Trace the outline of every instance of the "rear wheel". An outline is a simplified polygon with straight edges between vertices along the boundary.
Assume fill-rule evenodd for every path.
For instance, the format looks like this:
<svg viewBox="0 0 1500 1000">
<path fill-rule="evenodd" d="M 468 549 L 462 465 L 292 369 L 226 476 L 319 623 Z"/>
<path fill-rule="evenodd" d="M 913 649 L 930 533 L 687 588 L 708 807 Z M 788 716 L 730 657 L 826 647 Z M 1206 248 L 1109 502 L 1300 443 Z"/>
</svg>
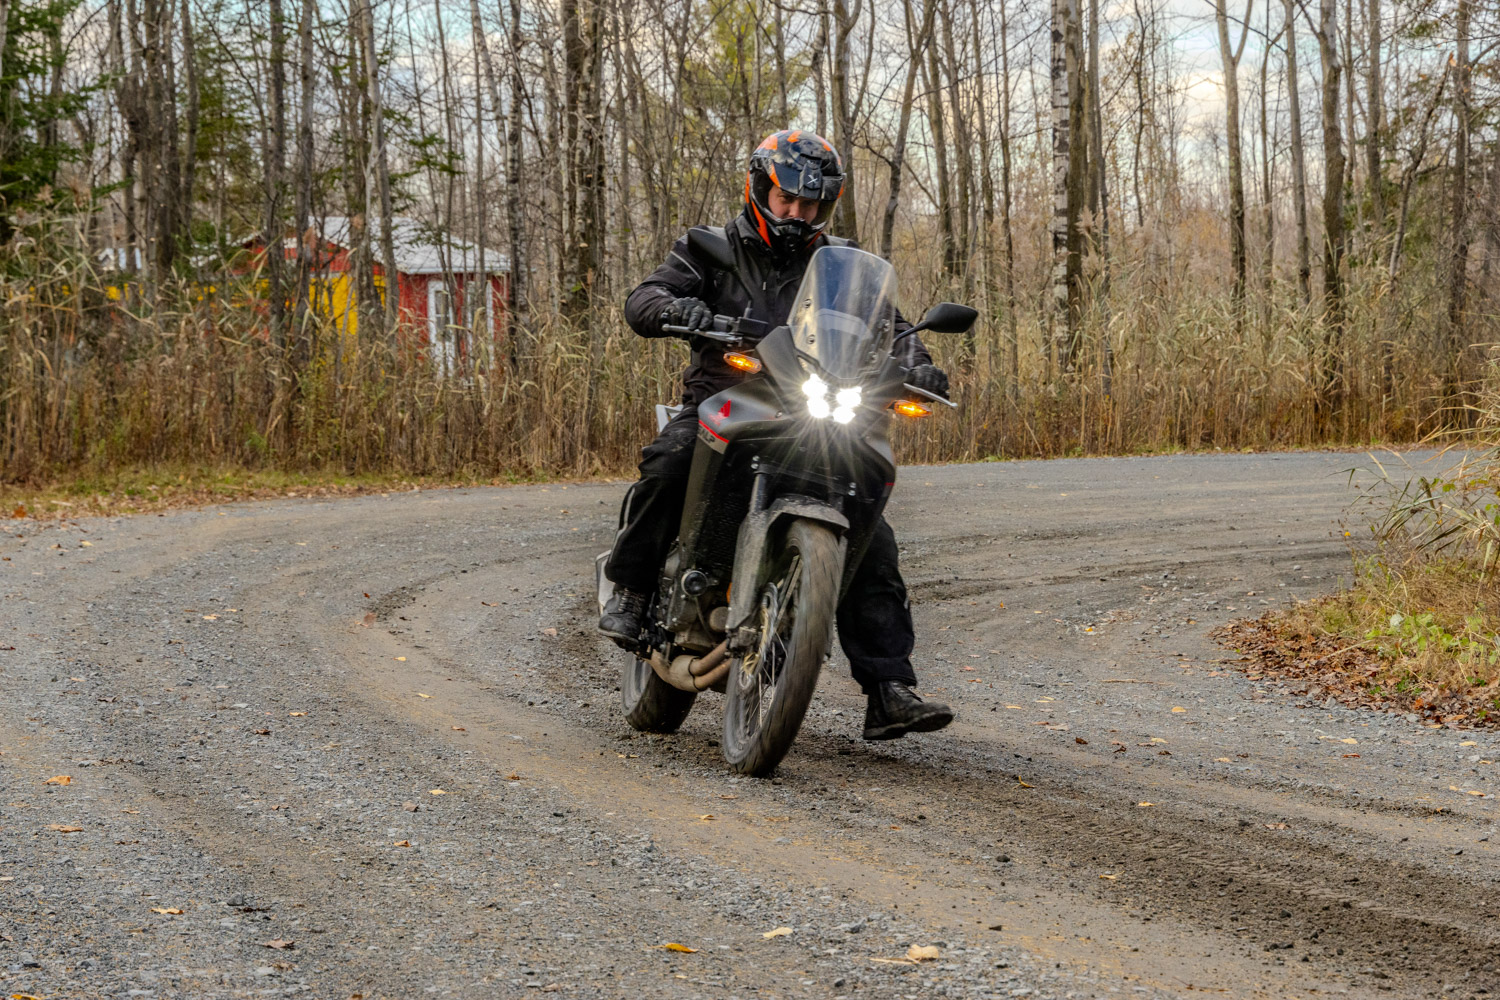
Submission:
<svg viewBox="0 0 1500 1000">
<path fill-rule="evenodd" d="M 732 769 L 746 775 L 768 777 L 791 747 L 815 690 L 817 679 L 830 645 L 842 563 L 839 541 L 829 528 L 818 522 L 796 519 L 789 528 L 780 549 L 769 558 L 773 568 L 761 593 L 757 623 L 761 633 L 758 647 L 732 664 L 727 679 L 723 750 Z"/>
<path fill-rule="evenodd" d="M 686 719 L 696 698 L 696 693 L 683 691 L 668 684 L 658 676 L 646 660 L 627 654 L 628 659 L 622 671 L 621 689 L 627 722 L 638 731 L 661 733 L 675 732 Z"/>
</svg>

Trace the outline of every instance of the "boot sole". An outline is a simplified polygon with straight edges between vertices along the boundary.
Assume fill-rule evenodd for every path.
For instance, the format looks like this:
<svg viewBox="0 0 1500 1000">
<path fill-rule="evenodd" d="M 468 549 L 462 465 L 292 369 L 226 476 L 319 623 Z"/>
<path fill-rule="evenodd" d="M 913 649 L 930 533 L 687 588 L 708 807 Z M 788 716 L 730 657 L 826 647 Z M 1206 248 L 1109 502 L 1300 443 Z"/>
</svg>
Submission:
<svg viewBox="0 0 1500 1000">
<path fill-rule="evenodd" d="M 946 727 L 953 721 L 953 714 L 949 712 L 935 712 L 908 723 L 894 723 L 879 727 L 864 730 L 863 739 L 869 741 L 881 741 L 897 739 L 909 733 L 922 733 L 936 731 Z"/>
</svg>

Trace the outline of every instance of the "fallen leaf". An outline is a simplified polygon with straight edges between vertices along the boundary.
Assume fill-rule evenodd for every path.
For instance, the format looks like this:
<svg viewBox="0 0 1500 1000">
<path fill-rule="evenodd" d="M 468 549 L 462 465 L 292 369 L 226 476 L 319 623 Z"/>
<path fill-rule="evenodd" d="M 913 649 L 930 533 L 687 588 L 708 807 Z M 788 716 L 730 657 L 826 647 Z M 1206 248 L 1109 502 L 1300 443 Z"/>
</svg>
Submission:
<svg viewBox="0 0 1500 1000">
<path fill-rule="evenodd" d="M 48 824 L 47 829 L 62 833 L 73 833 L 82 832 L 83 828 L 76 826 L 72 826 L 61 824 Z"/>
<path fill-rule="evenodd" d="M 1356 745 L 1358 741 L 1354 738 L 1345 738 L 1338 741 L 1344 744 L 1351 745 Z"/>
<path fill-rule="evenodd" d="M 1478 797 L 1485 797 L 1485 793 L 1481 791 L 1469 790 L 1467 793 L 1468 795 Z"/>
<path fill-rule="evenodd" d="M 522 776 L 516 773 L 511 774 L 507 775 L 505 780 L 516 781 L 525 780 Z"/>
<path fill-rule="evenodd" d="M 401 840 L 393 842 L 393 846 L 398 847 L 410 847 L 411 845 L 409 840 Z"/>
<path fill-rule="evenodd" d="M 1360 758 L 1360 753 L 1346 753 L 1341 756 L 1345 759 L 1356 758 Z"/>
<path fill-rule="evenodd" d="M 729 800 L 737 799 L 739 797 L 734 794 L 720 794 L 718 797 L 722 799 Z"/>
<path fill-rule="evenodd" d="M 711 821 L 715 820 L 715 816 L 712 814 L 705 814 L 698 817 L 700 821 Z"/>
<path fill-rule="evenodd" d="M 1099 878 L 1112 881 L 1117 880 L 1118 876 L 1117 874 L 1101 874 Z"/>
<path fill-rule="evenodd" d="M 1016 705 L 1008 704 L 1004 706 L 1007 709 L 1016 709 L 1014 710 L 1022 709 L 1022 706 Z"/>
<path fill-rule="evenodd" d="M 282 939 L 274 939 L 263 943 L 263 946 L 269 948 L 277 950 L 288 950 L 294 948 L 294 941 Z"/>
<path fill-rule="evenodd" d="M 1166 744 L 1169 742 L 1163 738 L 1155 737 L 1150 738 L 1150 743 L 1157 744 Z"/>
<path fill-rule="evenodd" d="M 270 735 L 271 731 L 268 729 L 258 729 L 253 732 L 257 735 Z"/>
<path fill-rule="evenodd" d="M 393 659 L 399 662 L 405 662 L 407 658 L 404 656 L 398 656 Z"/>
<path fill-rule="evenodd" d="M 412 812 L 416 812 L 420 810 L 420 807 L 414 802 L 408 800 L 403 802 L 402 807 L 405 811 Z"/>
<path fill-rule="evenodd" d="M 1154 803 L 1147 801 L 1138 802 L 1138 807 L 1151 807 L 1155 805 Z"/>
<path fill-rule="evenodd" d="M 932 961 L 938 959 L 942 954 L 938 947 L 929 945 L 923 946 L 913 945 L 906 951 L 906 957 L 915 962 Z"/>
<path fill-rule="evenodd" d="M 294 717 L 302 717 L 307 715 L 307 712 L 303 711 L 293 711 L 288 713 L 289 716 Z"/>
<path fill-rule="evenodd" d="M 1018 777 L 1018 782 L 1022 788 L 1034 788 L 1035 786 L 1028 783 Z"/>
<path fill-rule="evenodd" d="M 558 630 L 553 627 L 550 627 L 542 629 L 542 634 L 548 636 L 558 636 Z"/>
<path fill-rule="evenodd" d="M 1187 712 L 1187 708 L 1179 706 L 1175 706 L 1170 710 L 1174 713 L 1183 713 Z"/>
<path fill-rule="evenodd" d="M 136 815 L 140 813 L 140 809 L 127 809 L 129 808 L 120 810 L 125 814 Z"/>
<path fill-rule="evenodd" d="M 31 994 L 18 993 L 14 993 L 10 995 L 11 1000 L 42 1000 L 42 998 Z"/>
<path fill-rule="evenodd" d="M 430 794 L 436 796 L 446 795 L 447 793 L 444 789 L 440 788 L 430 790 Z"/>
<path fill-rule="evenodd" d="M 47 779 L 43 784 L 52 785 L 58 785 L 62 786 L 71 784 L 72 777 L 68 775 L 59 775 Z"/>
<path fill-rule="evenodd" d="M 1267 823 L 1263 824 L 1265 828 L 1273 830 L 1282 830 L 1289 829 L 1289 825 L 1284 822 L 1275 822 L 1273 823 Z"/>
<path fill-rule="evenodd" d="M 1088 741 L 1081 737 L 1075 737 L 1075 743 L 1079 745 L 1088 745 Z"/>
<path fill-rule="evenodd" d="M 786 926 L 780 926 L 770 931 L 765 932 L 761 935 L 765 939 L 770 939 L 789 936 L 793 933 L 793 928 Z"/>
<path fill-rule="evenodd" d="M 362 626 L 367 628 L 372 626 L 376 620 L 376 616 L 374 612 L 367 612 L 364 616 L 360 623 Z"/>
<path fill-rule="evenodd" d="M 151 912 L 164 915 L 180 915 L 184 912 L 182 909 L 174 907 L 170 908 L 152 907 Z"/>
<path fill-rule="evenodd" d="M 363 595 L 366 599 L 370 598 L 370 594 L 367 592 L 363 592 Z"/>
<path fill-rule="evenodd" d="M 216 614 L 208 614 L 202 616 L 204 620 L 214 621 L 218 619 L 219 616 Z"/>
<path fill-rule="evenodd" d="M 464 732 L 466 731 L 465 727 L 459 726 L 450 726 L 451 730 L 457 732 Z"/>
<path fill-rule="evenodd" d="M 417 692 L 418 697 L 426 699 L 430 699 L 432 696 L 429 694 Z"/>
<path fill-rule="evenodd" d="M 661 949 L 681 953 L 695 953 L 699 950 L 676 942 L 669 942 L 659 946 Z"/>
<path fill-rule="evenodd" d="M 1478 741 L 1468 740 L 1460 742 L 1459 747 L 1465 747 L 1476 746 Z"/>
<path fill-rule="evenodd" d="M 1231 758 L 1225 757 L 1215 758 L 1215 762 L 1219 762 L 1228 763 L 1232 762 Z"/>
<path fill-rule="evenodd" d="M 14 519 L 22 519 L 27 517 L 27 510 L 23 505 L 18 505 L 11 511 L 11 517 Z"/>
<path fill-rule="evenodd" d="M 494 607 L 498 605 L 485 601 L 481 601 L 481 604 L 486 607 Z"/>
</svg>

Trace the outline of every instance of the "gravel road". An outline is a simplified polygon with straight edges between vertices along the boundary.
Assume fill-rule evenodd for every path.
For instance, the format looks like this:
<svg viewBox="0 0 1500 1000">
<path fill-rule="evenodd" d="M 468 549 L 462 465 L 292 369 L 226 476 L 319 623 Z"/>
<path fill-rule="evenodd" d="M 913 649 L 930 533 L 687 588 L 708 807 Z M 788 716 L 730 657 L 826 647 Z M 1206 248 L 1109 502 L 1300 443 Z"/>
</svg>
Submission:
<svg viewBox="0 0 1500 1000">
<path fill-rule="evenodd" d="M 1294 454 L 1026 462 L 905 469 L 891 510 L 913 599 L 922 690 L 957 707 L 949 731 L 878 745 L 859 740 L 863 701 L 838 658 L 829 665 L 799 741 L 774 781 L 737 780 L 720 763 L 718 694 L 704 695 L 678 736 L 636 736 L 620 717 L 616 652 L 593 634 L 592 557 L 607 544 L 623 483 L 399 493 L 330 502 L 298 499 L 156 516 L 0 525 L 0 993 L 52 997 L 524 997 L 551 991 L 575 998 L 922 997 L 1476 997 L 1500 994 L 1499 735 L 1433 728 L 1257 685 L 1205 636 L 1216 624 L 1335 587 L 1350 565 L 1341 522 L 1360 455 Z M 932 961 L 903 960 L 913 945 L 939 949 Z"/>
</svg>

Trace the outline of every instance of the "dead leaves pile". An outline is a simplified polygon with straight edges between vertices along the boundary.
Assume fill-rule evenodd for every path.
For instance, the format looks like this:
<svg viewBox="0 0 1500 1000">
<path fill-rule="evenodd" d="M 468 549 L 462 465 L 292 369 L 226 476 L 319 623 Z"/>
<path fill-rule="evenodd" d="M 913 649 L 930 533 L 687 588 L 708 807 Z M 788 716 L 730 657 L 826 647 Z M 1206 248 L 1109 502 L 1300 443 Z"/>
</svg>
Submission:
<svg viewBox="0 0 1500 1000">
<path fill-rule="evenodd" d="M 1235 664 L 1245 670 L 1249 680 L 1270 679 L 1284 685 L 1290 695 L 1319 698 L 1330 697 L 1347 706 L 1399 713 L 1417 713 L 1427 724 L 1445 724 L 1457 728 L 1500 729 L 1500 713 L 1493 712 L 1494 689 L 1487 687 L 1437 693 L 1432 691 L 1396 691 L 1395 685 L 1379 683 L 1391 666 L 1390 662 L 1340 636 L 1312 634 L 1301 619 L 1282 611 L 1271 611 L 1257 618 L 1234 621 L 1212 631 L 1209 635 L 1223 646 L 1246 655 L 1247 659 Z"/>
</svg>

